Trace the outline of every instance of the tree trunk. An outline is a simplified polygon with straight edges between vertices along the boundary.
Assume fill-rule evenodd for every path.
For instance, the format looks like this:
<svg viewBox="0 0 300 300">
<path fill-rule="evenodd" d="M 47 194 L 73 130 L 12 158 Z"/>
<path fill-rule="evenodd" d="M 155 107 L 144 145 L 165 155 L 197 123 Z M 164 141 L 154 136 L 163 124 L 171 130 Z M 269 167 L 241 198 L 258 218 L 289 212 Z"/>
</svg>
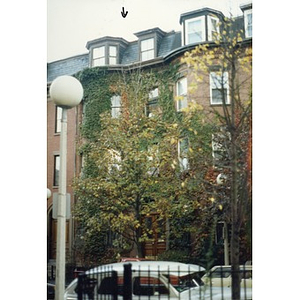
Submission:
<svg viewBox="0 0 300 300">
<path fill-rule="evenodd" d="M 240 231 L 238 225 L 235 221 L 235 225 L 234 222 L 232 227 L 231 248 L 231 255 L 232 275 L 232 299 L 235 300 L 239 300 L 240 298 L 240 282 L 239 261 L 239 237 Z"/>
<path fill-rule="evenodd" d="M 135 229 L 135 238 L 137 249 L 138 257 L 140 258 L 144 257 L 143 249 L 141 240 L 142 234 L 142 226 L 140 226 Z M 142 223 L 142 219 L 140 211 L 141 207 L 140 195 L 137 195 L 136 199 L 135 208 L 135 217 L 139 224 L 141 225 Z"/>
<path fill-rule="evenodd" d="M 142 230 L 140 226 L 139 228 L 137 228 L 135 232 L 136 236 L 136 240 L 137 252 L 139 258 L 140 258 L 144 257 L 144 253 L 142 245 L 142 241 L 141 243 L 140 239 L 142 235 Z"/>
<path fill-rule="evenodd" d="M 239 185 L 238 178 L 239 174 L 238 173 L 237 159 L 236 138 L 235 132 L 232 132 L 232 139 L 231 143 L 232 153 L 232 161 L 231 165 L 232 173 L 232 182 L 231 189 L 232 187 L 231 202 L 231 219 L 232 223 L 231 244 L 231 254 L 232 276 L 232 300 L 240 300 L 240 285 L 239 262 L 239 252 L 240 248 L 239 245 L 240 227 L 240 223 L 238 217 L 238 189 Z"/>
</svg>

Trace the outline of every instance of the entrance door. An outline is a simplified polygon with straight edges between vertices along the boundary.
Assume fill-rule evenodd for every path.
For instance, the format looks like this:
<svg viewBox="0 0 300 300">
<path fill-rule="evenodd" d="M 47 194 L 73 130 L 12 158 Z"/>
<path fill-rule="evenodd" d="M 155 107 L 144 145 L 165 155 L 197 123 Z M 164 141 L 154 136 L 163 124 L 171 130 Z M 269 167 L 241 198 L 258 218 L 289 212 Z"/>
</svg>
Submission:
<svg viewBox="0 0 300 300">
<path fill-rule="evenodd" d="M 145 226 L 145 232 L 148 238 L 147 239 L 144 243 L 144 253 L 145 257 L 155 257 L 166 250 L 166 231 L 165 222 L 162 220 L 158 220 L 158 215 L 156 214 L 152 214 L 149 216 L 144 218 Z"/>
</svg>

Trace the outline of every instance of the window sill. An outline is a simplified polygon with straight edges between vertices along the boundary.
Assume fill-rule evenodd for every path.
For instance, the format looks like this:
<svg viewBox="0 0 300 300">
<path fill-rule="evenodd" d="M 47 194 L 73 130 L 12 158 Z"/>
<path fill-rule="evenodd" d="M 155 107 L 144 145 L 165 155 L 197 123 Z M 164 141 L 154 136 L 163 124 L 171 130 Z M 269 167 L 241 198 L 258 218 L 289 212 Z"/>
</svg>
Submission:
<svg viewBox="0 0 300 300">
<path fill-rule="evenodd" d="M 210 103 L 210 106 L 223 106 L 223 103 L 220 103 L 216 104 Z M 224 105 L 228 106 L 232 103 L 227 103 Z"/>
</svg>

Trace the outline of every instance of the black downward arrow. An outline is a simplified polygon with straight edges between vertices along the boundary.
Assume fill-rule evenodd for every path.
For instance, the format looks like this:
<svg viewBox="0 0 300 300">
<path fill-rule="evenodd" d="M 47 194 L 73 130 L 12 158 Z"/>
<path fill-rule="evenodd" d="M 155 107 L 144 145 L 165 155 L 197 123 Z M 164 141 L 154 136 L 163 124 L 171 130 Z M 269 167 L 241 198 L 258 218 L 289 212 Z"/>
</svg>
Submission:
<svg viewBox="0 0 300 300">
<path fill-rule="evenodd" d="M 126 17 L 128 13 L 128 11 L 125 12 L 124 7 L 123 6 L 122 9 L 121 14 L 124 19 Z"/>
</svg>

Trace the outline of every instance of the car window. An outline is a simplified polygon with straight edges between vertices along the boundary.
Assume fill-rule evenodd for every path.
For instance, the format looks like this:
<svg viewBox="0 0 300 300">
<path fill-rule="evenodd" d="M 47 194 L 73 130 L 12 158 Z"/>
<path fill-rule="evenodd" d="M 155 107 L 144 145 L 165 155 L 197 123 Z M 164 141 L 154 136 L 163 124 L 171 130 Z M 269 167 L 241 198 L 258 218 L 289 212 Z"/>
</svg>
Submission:
<svg viewBox="0 0 300 300">
<path fill-rule="evenodd" d="M 133 294 L 136 295 L 144 296 L 161 295 L 166 295 L 170 294 L 168 289 L 165 285 L 159 278 L 149 277 L 144 277 L 140 276 L 138 277 L 134 277 L 133 282 Z"/>
<path fill-rule="evenodd" d="M 210 273 L 210 277 L 213 278 L 228 278 L 231 274 L 231 270 L 228 268 L 216 268 L 215 270 Z"/>
<path fill-rule="evenodd" d="M 174 287 L 178 292 L 182 292 L 188 289 L 203 285 L 205 285 L 204 284 L 199 273 L 195 273 L 185 276 L 176 276 L 170 275 L 172 276 L 166 276 L 169 280 L 169 281 Z"/>
<path fill-rule="evenodd" d="M 105 295 L 111 295 L 116 293 L 116 285 L 117 287 L 117 294 L 119 295 L 123 295 L 123 277 L 114 278 L 112 277 L 106 277 L 104 278 L 103 278 L 98 288 L 98 294 Z"/>
<path fill-rule="evenodd" d="M 97 284 L 97 280 L 96 278 L 84 277 L 82 280 L 82 284 L 81 289 L 82 287 L 82 293 L 88 295 L 89 298 L 93 298 L 94 297 L 94 293 L 95 287 Z M 74 291 L 77 293 L 79 292 L 79 290 L 78 283 Z"/>
<path fill-rule="evenodd" d="M 242 271 L 242 278 L 245 279 L 252 279 L 252 271 L 246 270 L 248 271 Z"/>
</svg>

